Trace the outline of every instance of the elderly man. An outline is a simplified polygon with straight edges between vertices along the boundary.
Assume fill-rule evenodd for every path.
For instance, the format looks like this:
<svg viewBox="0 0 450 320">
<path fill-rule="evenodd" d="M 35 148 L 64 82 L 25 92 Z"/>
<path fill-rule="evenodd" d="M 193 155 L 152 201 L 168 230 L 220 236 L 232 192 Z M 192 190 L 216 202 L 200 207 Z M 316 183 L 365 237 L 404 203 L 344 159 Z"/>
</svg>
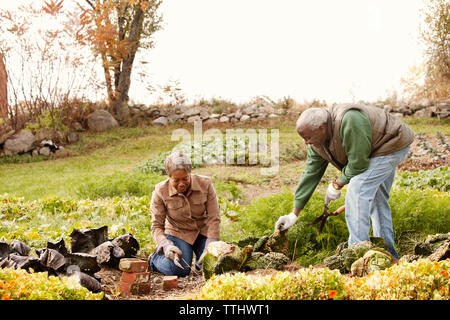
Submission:
<svg viewBox="0 0 450 320">
<path fill-rule="evenodd" d="M 220 239 L 220 213 L 218 200 L 210 178 L 199 175 L 191 174 L 192 165 L 189 157 L 180 152 L 176 152 L 168 156 L 165 162 L 166 173 L 170 177 L 156 186 L 152 196 L 150 209 L 151 213 L 151 229 L 152 237 L 157 241 L 157 247 L 155 251 L 149 258 L 150 269 L 168 275 L 187 276 L 190 272 L 194 252 L 196 257 L 196 268 L 200 269 L 198 260 L 209 243 Z"/>
<path fill-rule="evenodd" d="M 414 138 L 414 132 L 401 121 L 383 110 L 372 106 L 357 104 L 343 104 L 328 108 L 311 108 L 304 111 L 300 116 L 297 122 L 296 129 L 298 133 L 305 141 L 308 146 L 308 153 L 306 167 L 302 174 L 295 194 L 294 209 L 290 214 L 280 217 L 276 224 L 276 228 L 287 229 L 295 223 L 299 214 L 315 190 L 329 163 L 341 171 L 340 176 L 328 186 L 325 199 L 326 204 L 340 197 L 342 187 L 348 184 L 345 202 L 345 216 L 350 235 L 348 241 L 348 245 L 369 239 L 370 219 L 372 223 L 373 235 L 384 239 L 391 254 L 398 259 L 398 254 L 394 247 L 394 237 L 390 207 L 388 203 L 390 190 L 394 179 L 396 168 L 405 157 Z"/>
</svg>

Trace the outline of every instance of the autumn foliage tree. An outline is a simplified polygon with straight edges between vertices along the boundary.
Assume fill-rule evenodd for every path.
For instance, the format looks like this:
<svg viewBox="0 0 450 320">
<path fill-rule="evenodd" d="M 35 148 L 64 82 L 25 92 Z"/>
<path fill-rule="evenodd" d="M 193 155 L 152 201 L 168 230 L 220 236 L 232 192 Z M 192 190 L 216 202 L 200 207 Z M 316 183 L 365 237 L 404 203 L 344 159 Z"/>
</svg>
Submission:
<svg viewBox="0 0 450 320">
<path fill-rule="evenodd" d="M 161 29 L 162 17 L 158 12 L 162 0 L 147 1 L 143 0 L 87 0 L 78 3 L 82 11 L 79 17 L 83 27 L 76 31 L 76 38 L 80 43 L 90 45 L 94 53 L 101 58 L 110 108 L 114 115 L 120 120 L 124 120 L 129 117 L 128 94 L 130 88 L 133 65 L 138 49 L 147 49 L 152 48 L 154 44 L 152 36 L 157 31 Z"/>
<path fill-rule="evenodd" d="M 97 73 L 93 71 L 96 64 L 89 49 L 74 41 L 74 36 L 68 26 L 73 28 L 77 26 L 72 20 L 73 11 L 66 7 L 63 0 L 49 0 L 45 1 L 36 1 L 27 5 L 20 5 L 14 10 L 0 10 L 0 55 L 4 68 L 0 67 L 0 86 L 2 93 L 3 114 L 6 105 L 8 121 L 15 130 L 21 129 L 30 122 L 36 122 L 39 127 L 50 126 L 46 123 L 41 123 L 41 119 L 50 117 L 51 122 L 50 127 L 56 130 L 62 128 L 62 121 L 65 116 L 61 109 L 70 110 L 72 101 L 84 101 L 86 97 L 94 98 L 92 91 L 96 92 L 99 77 Z M 79 22 L 77 28 L 82 28 Z"/>
<path fill-rule="evenodd" d="M 424 9 L 421 11 L 423 20 L 420 26 L 420 40 L 424 47 L 425 60 L 422 64 L 411 67 L 409 74 L 402 82 L 405 88 L 404 92 L 412 98 L 419 99 L 423 98 L 436 99 L 445 99 L 450 98 L 450 2 L 447 0 L 427 0 Z"/>
</svg>

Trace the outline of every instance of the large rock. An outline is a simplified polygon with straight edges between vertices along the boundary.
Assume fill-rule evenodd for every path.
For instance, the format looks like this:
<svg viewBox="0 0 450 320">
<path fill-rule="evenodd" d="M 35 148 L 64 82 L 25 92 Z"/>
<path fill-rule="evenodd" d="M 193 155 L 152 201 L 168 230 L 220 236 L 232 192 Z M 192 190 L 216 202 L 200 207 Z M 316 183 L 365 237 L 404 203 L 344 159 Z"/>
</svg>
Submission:
<svg viewBox="0 0 450 320">
<path fill-rule="evenodd" d="M 162 116 L 152 121 L 153 126 L 154 125 L 158 125 L 165 126 L 168 124 L 168 118 L 163 116 Z"/>
<path fill-rule="evenodd" d="M 32 133 L 26 131 L 22 131 L 7 139 L 4 144 L 4 151 L 5 155 L 9 156 L 30 151 L 35 147 L 37 141 L 35 137 Z"/>
<path fill-rule="evenodd" d="M 194 108 L 189 108 L 189 109 L 185 111 L 185 116 L 187 117 L 191 117 L 196 115 L 200 115 L 201 111 L 202 110 L 198 107 L 192 107 Z"/>
<path fill-rule="evenodd" d="M 93 112 L 87 117 L 87 121 L 89 130 L 96 132 L 102 132 L 112 128 L 117 127 L 120 125 L 117 121 L 108 111 L 104 110 L 97 110 Z"/>
<path fill-rule="evenodd" d="M 415 112 L 414 115 L 414 117 L 427 118 L 433 117 L 432 116 L 432 109 L 428 107 L 429 108 L 424 108 Z"/>
<path fill-rule="evenodd" d="M 50 156 L 51 152 L 49 147 L 44 147 L 40 149 L 39 152 L 40 155 L 49 156 Z"/>
<path fill-rule="evenodd" d="M 198 115 L 194 115 L 196 116 L 192 116 L 187 119 L 188 124 L 189 123 L 202 122 L 202 118 Z"/>
<path fill-rule="evenodd" d="M 241 122 L 249 121 L 251 117 L 249 115 L 245 114 L 246 115 L 242 115 L 240 119 Z"/>
<path fill-rule="evenodd" d="M 183 119 L 183 115 L 181 114 L 169 114 L 167 118 L 169 123 L 175 123 L 182 120 Z"/>
<path fill-rule="evenodd" d="M 206 125 L 207 124 L 214 124 L 219 122 L 219 119 L 215 118 L 211 118 L 207 120 L 203 123 Z"/>
</svg>

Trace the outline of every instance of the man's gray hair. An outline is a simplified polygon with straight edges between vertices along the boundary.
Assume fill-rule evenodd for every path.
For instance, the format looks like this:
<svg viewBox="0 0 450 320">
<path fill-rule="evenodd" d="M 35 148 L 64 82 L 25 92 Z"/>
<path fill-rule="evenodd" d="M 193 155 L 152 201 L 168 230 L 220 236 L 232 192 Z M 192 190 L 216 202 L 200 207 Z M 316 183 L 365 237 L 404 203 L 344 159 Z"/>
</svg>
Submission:
<svg viewBox="0 0 450 320">
<path fill-rule="evenodd" d="M 166 172 L 169 177 L 172 173 L 177 170 L 183 170 L 187 172 L 188 173 L 190 173 L 192 169 L 192 164 L 190 159 L 191 158 L 179 151 L 178 151 L 171 154 L 166 158 L 165 162 L 165 166 Z"/>
<path fill-rule="evenodd" d="M 327 123 L 328 115 L 328 113 L 322 108 L 309 108 L 302 112 L 297 121 L 296 126 L 296 130 L 299 131 L 299 129 L 309 128 L 311 130 L 316 130 L 322 125 Z"/>
</svg>

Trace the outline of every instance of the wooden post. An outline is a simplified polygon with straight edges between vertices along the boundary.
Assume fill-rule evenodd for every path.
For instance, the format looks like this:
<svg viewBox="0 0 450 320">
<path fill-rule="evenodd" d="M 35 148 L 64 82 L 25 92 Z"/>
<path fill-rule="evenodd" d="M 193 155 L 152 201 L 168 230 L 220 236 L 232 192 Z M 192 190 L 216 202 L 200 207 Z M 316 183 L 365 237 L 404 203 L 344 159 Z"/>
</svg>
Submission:
<svg viewBox="0 0 450 320">
<path fill-rule="evenodd" d="M 7 83 L 7 75 L 6 68 L 4 62 L 4 55 L 0 53 L 0 117 L 2 118 L 6 118 L 8 114 Z"/>
</svg>

